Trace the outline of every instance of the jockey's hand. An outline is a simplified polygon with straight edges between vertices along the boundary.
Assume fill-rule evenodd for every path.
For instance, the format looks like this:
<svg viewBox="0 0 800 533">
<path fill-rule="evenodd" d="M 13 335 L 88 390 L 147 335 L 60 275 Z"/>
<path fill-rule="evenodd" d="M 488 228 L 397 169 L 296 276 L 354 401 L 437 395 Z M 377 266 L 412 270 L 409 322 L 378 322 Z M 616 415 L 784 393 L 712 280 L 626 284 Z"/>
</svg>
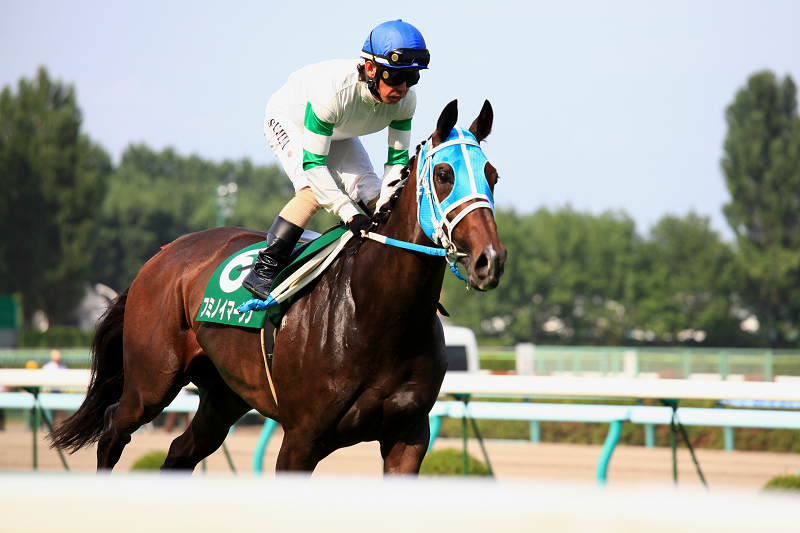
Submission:
<svg viewBox="0 0 800 533">
<path fill-rule="evenodd" d="M 357 237 L 361 237 L 361 230 L 368 231 L 371 225 L 370 218 L 363 214 L 359 213 L 354 215 L 345 223 L 348 229 Z"/>
</svg>

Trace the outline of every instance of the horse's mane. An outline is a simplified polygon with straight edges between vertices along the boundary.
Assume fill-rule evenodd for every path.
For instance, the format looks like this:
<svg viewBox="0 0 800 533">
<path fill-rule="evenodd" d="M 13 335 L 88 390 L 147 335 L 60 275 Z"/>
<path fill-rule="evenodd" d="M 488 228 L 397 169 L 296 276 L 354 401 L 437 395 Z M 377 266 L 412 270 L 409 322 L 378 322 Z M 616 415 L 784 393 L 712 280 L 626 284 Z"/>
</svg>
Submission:
<svg viewBox="0 0 800 533">
<path fill-rule="evenodd" d="M 401 171 L 401 178 L 402 184 L 394 193 L 390 198 L 370 219 L 374 225 L 379 226 L 387 222 L 401 194 L 415 161 L 417 158 L 420 152 L 422 144 L 421 143 L 416 146 L 415 155 L 411 157 Z"/>
</svg>

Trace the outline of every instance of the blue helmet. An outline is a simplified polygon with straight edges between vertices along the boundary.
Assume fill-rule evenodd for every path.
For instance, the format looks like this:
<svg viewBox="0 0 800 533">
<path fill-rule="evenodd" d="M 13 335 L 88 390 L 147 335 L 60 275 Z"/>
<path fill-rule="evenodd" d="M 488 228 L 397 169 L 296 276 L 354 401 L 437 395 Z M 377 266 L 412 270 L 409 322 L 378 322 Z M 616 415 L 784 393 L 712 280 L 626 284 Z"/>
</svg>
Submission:
<svg viewBox="0 0 800 533">
<path fill-rule="evenodd" d="M 390 68 L 401 69 L 427 69 L 430 59 L 430 55 L 422 35 L 413 25 L 399 20 L 381 23 L 371 31 L 362 48 L 361 57 Z"/>
</svg>

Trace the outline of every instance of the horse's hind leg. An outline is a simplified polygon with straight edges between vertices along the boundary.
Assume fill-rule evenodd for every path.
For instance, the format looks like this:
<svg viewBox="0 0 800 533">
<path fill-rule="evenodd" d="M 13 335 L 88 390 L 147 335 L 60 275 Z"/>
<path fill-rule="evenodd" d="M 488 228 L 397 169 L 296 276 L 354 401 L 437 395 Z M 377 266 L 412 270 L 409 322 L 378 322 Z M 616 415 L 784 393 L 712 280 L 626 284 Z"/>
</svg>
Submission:
<svg viewBox="0 0 800 533">
<path fill-rule="evenodd" d="M 172 386 L 168 388 L 161 394 L 153 394 L 147 398 L 152 401 L 157 398 L 156 403 L 146 403 L 142 396 L 126 387 L 120 402 L 108 407 L 105 414 L 105 429 L 99 440 L 97 450 L 97 470 L 111 470 L 117 463 L 125 446 L 130 442 L 132 434 L 143 425 L 151 421 L 173 400 L 180 388 L 180 384 L 174 381 Z"/>
<path fill-rule="evenodd" d="M 185 432 L 175 439 L 170 446 L 167 458 L 161 468 L 162 471 L 173 470 L 193 470 L 198 463 L 218 449 L 223 443 L 228 434 L 230 427 L 240 418 L 250 410 L 250 406 L 247 404 L 220 380 L 220 384 L 211 389 L 200 389 L 200 402 L 198 410 Z"/>
<path fill-rule="evenodd" d="M 148 366 L 146 373 L 141 371 L 142 367 L 139 367 L 139 372 L 126 373 L 124 390 L 119 402 L 107 408 L 104 421 L 105 429 L 99 440 L 97 450 L 98 470 L 111 470 L 117 463 L 125 446 L 131 439 L 131 435 L 143 425 L 153 420 L 177 395 L 186 377 L 180 372 L 167 373 Z"/>
<path fill-rule="evenodd" d="M 117 432 L 113 425 L 113 416 L 120 403 L 116 403 L 107 408 L 104 415 L 104 431 L 98 443 L 97 452 L 97 467 L 98 471 L 105 470 L 111 470 L 118 461 L 124 448 L 131 439 L 130 435 L 122 435 Z"/>
</svg>

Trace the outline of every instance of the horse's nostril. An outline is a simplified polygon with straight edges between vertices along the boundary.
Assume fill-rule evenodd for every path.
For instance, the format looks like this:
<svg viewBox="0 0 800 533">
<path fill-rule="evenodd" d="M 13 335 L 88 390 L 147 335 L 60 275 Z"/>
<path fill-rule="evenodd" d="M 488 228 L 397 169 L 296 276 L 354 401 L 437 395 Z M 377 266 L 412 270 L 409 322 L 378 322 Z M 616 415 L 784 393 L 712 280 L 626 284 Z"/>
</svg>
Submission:
<svg viewBox="0 0 800 533">
<path fill-rule="evenodd" d="M 485 253 L 480 255 L 475 264 L 475 270 L 482 270 L 487 268 L 489 264 L 489 261 Z"/>
</svg>

